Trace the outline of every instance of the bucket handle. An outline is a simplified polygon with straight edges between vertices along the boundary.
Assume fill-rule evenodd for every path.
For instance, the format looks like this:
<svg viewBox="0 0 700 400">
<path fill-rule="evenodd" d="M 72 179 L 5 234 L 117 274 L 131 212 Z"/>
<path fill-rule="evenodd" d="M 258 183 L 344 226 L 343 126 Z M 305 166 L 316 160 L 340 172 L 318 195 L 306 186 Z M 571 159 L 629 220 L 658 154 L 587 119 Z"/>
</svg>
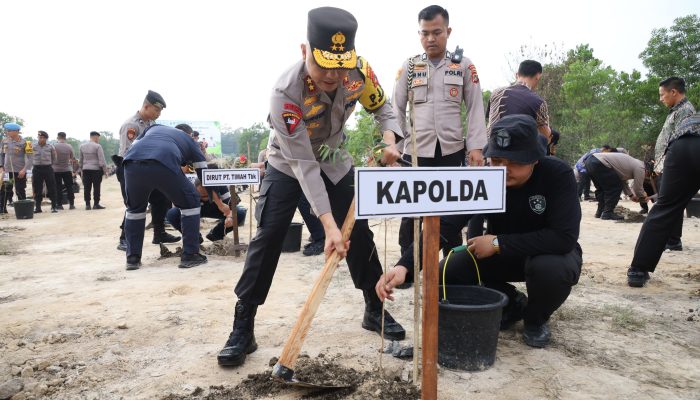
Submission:
<svg viewBox="0 0 700 400">
<path fill-rule="evenodd" d="M 476 270 L 478 282 L 479 287 L 483 285 L 480 275 L 479 267 L 477 262 L 471 251 L 469 251 L 466 245 L 462 245 L 453 248 L 450 250 L 443 264 L 442 277 L 443 295 L 442 302 L 447 301 L 446 296 L 446 268 L 450 257 L 453 253 L 458 252 L 466 251 L 471 257 L 474 263 Z"/>
</svg>

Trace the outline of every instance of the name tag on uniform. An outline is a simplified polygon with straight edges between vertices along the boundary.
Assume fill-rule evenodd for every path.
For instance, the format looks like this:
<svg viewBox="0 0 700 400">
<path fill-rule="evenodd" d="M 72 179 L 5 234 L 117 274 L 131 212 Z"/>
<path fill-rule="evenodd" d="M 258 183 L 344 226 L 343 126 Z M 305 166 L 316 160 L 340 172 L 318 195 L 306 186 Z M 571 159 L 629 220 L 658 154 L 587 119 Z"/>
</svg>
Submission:
<svg viewBox="0 0 700 400">
<path fill-rule="evenodd" d="M 463 85 L 463 79 L 461 76 L 449 75 L 445 75 L 444 79 L 444 83 L 446 84 L 455 85 Z"/>
</svg>

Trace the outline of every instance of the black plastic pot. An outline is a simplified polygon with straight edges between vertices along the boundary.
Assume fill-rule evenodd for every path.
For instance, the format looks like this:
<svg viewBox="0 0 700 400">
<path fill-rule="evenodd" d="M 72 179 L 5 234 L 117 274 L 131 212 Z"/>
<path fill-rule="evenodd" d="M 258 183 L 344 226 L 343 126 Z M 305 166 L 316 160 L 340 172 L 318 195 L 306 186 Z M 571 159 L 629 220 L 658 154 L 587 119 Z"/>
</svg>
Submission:
<svg viewBox="0 0 700 400">
<path fill-rule="evenodd" d="M 301 245 L 301 240 L 303 223 L 292 222 L 288 228 L 282 247 L 282 252 L 295 252 L 300 251 Z"/>
<path fill-rule="evenodd" d="M 688 218 L 693 217 L 700 217 L 700 197 L 695 196 L 691 199 L 686 206 L 686 214 Z"/>
<path fill-rule="evenodd" d="M 439 337 L 438 363 L 444 367 L 469 371 L 479 371 L 487 369 L 494 364 L 498 339 L 502 309 L 508 302 L 507 296 L 499 291 L 479 286 L 451 286 L 446 286 L 447 301 L 443 301 L 443 287 L 440 285 L 439 322 Z"/>
<path fill-rule="evenodd" d="M 34 211 L 34 201 L 30 199 L 26 199 L 24 200 L 20 200 L 13 202 L 14 211 L 17 219 L 32 219 Z"/>
</svg>

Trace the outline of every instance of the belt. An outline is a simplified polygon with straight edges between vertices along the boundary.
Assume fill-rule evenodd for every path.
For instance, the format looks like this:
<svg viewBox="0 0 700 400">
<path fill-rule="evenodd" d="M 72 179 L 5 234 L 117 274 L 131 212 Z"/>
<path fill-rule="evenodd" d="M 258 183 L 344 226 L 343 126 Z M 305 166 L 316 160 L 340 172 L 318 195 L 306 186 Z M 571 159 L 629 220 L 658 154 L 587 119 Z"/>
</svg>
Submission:
<svg viewBox="0 0 700 400">
<path fill-rule="evenodd" d="M 148 159 L 144 160 L 124 160 L 124 163 L 143 164 L 151 164 L 158 163 L 158 161 L 153 159 Z"/>
<path fill-rule="evenodd" d="M 52 165 L 34 165 L 34 167 L 41 168 L 41 167 L 48 168 L 52 167 Z"/>
</svg>

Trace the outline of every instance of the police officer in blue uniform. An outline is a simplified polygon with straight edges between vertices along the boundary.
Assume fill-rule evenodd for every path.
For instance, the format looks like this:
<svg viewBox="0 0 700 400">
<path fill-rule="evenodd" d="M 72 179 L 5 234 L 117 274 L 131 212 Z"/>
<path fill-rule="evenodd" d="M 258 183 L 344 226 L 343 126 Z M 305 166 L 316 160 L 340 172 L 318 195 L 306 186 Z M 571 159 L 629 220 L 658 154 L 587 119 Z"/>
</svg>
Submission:
<svg viewBox="0 0 700 400">
<path fill-rule="evenodd" d="M 190 268 L 207 262 L 207 258 L 199 253 L 200 196 L 181 170 L 182 165 L 192 163 L 201 179 L 201 169 L 206 168 L 207 164 L 204 156 L 197 146 L 187 134 L 179 129 L 158 125 L 154 125 L 138 136 L 124 156 L 124 173 L 127 209 L 124 227 L 127 244 L 127 270 L 134 270 L 140 268 L 146 216 L 146 210 L 151 193 L 156 190 L 162 193 L 180 209 L 182 216 L 183 252 L 179 268 Z"/>
</svg>

